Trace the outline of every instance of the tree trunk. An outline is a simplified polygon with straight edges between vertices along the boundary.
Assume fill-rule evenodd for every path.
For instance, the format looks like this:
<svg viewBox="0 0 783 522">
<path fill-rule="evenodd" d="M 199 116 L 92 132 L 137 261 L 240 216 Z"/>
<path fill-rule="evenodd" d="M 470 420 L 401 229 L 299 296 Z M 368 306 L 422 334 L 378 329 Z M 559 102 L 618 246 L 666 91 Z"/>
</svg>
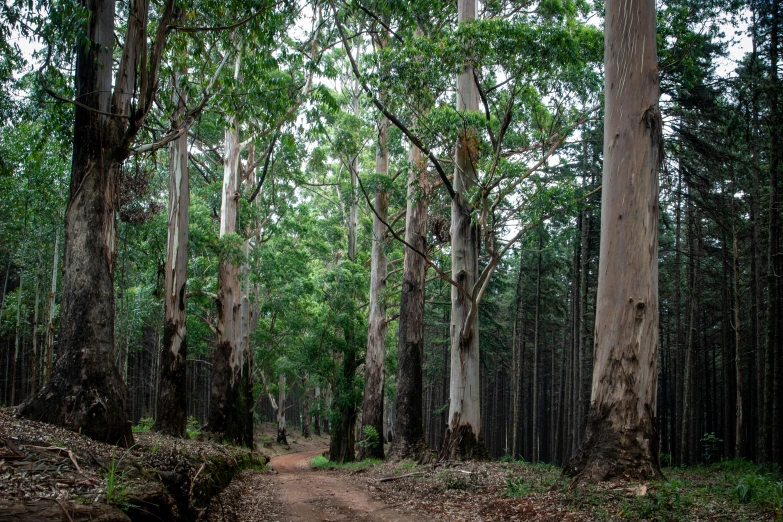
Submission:
<svg viewBox="0 0 783 522">
<path fill-rule="evenodd" d="M 520 322 L 522 314 L 522 280 L 523 258 L 522 252 L 520 249 L 513 321 L 512 344 L 512 378 L 511 382 L 512 396 L 512 417 L 511 454 L 513 459 L 517 459 L 520 453 L 518 436 L 520 416 L 521 386 L 522 381 L 521 366 L 522 353 L 520 349 L 524 335 L 524 328 L 520 328 Z"/>
<path fill-rule="evenodd" d="M 339 420 L 330 426 L 331 436 L 329 453 L 331 462 L 351 462 L 355 460 L 355 439 L 356 407 L 351 397 L 338 397 L 338 408 Z M 355 342 L 351 333 L 346 332 L 346 342 L 349 347 L 344 356 L 342 378 L 345 382 L 350 383 L 354 379 L 358 364 L 355 349 L 351 345 Z"/>
<path fill-rule="evenodd" d="M 36 393 L 39 362 L 38 329 L 39 313 L 40 291 L 41 252 L 39 249 L 38 254 L 38 260 L 36 272 L 36 280 L 33 319 L 32 330 L 32 357 L 30 367 L 30 382 L 29 395 Z"/>
<path fill-rule="evenodd" d="M 536 280 L 536 299 L 534 321 L 534 339 L 532 369 L 532 402 L 531 415 L 532 427 L 531 450 L 532 448 L 531 461 L 536 464 L 539 459 L 538 404 L 538 371 L 539 349 L 540 319 L 541 283 L 542 263 L 543 235 L 543 228 L 539 232 Z M 565 440 L 569 440 L 566 436 Z"/>
<path fill-rule="evenodd" d="M 74 148 L 69 200 L 65 216 L 65 262 L 58 358 L 51 378 L 41 392 L 22 406 L 19 412 L 25 417 L 63 425 L 96 439 L 113 444 L 130 445 L 133 441 L 127 409 L 127 390 L 114 364 L 114 299 L 113 274 L 116 248 L 115 225 L 120 167 L 123 157 L 115 149 L 118 137 L 111 119 L 83 107 L 75 107 Z M 111 50 L 113 46 L 114 0 L 96 0 L 87 4 L 91 14 L 87 37 L 94 45 L 78 46 L 76 78 L 78 99 L 87 106 L 105 111 L 109 109 L 111 82 Z"/>
<path fill-rule="evenodd" d="M 364 397 L 362 409 L 361 436 L 366 437 L 364 430 L 368 426 L 374 428 L 378 437 L 377 443 L 372 447 L 365 445 L 360 452 L 359 459 L 374 458 L 383 459 L 384 453 L 383 413 L 384 409 L 384 381 L 387 325 L 385 299 L 387 260 L 385 253 L 385 245 L 386 227 L 383 222 L 387 221 L 388 209 L 388 195 L 382 186 L 376 190 L 374 206 L 376 215 L 373 220 L 373 238 L 371 258 L 371 273 L 367 346 L 365 366 L 365 378 Z M 388 121 L 382 116 L 379 126 L 376 156 L 376 173 L 385 177 L 388 172 L 388 154 L 387 141 Z"/>
<path fill-rule="evenodd" d="M 463 288 L 451 287 L 451 324 L 450 328 L 451 356 L 449 423 L 440 453 L 441 459 L 483 458 L 487 456 L 481 431 L 479 341 L 478 313 L 471 314 L 471 308 L 478 305 L 474 295 L 466 295 L 463 289 L 472 292 L 478 277 L 479 226 L 472 220 L 473 208 L 466 194 L 475 184 L 475 129 L 463 128 L 460 132 L 455 156 L 454 189 L 456 194 L 451 203 L 452 276 Z M 466 62 L 457 78 L 457 111 L 479 111 L 478 91 L 472 65 Z M 458 0 L 458 24 L 470 24 L 476 17 L 476 0 Z"/>
<path fill-rule="evenodd" d="M 695 280 L 695 258 L 697 254 L 694 247 L 694 233 L 691 228 L 693 224 L 691 206 L 689 202 L 686 217 L 686 230 L 688 245 L 689 262 L 688 267 L 688 278 L 687 311 L 688 315 L 687 328 L 685 335 L 685 350 L 683 367 L 682 390 L 682 407 L 680 437 L 680 461 L 682 465 L 692 464 L 696 461 L 691 448 L 691 440 L 694 436 L 691 432 L 695 394 L 693 385 L 695 364 L 695 349 L 694 332 L 696 327 L 695 322 L 696 295 Z"/>
<path fill-rule="evenodd" d="M 23 263 L 20 272 L 19 281 L 19 285 L 17 289 L 17 301 L 16 320 L 14 344 L 14 351 L 12 363 L 12 373 L 10 389 L 10 406 L 16 406 L 15 396 L 16 398 L 17 376 L 17 371 L 20 348 L 21 322 L 21 310 L 23 290 L 23 281 L 25 273 L 25 268 Z"/>
<path fill-rule="evenodd" d="M 404 246 L 403 279 L 401 292 L 398 345 L 398 365 L 396 385 L 394 436 L 387 458 L 391 460 L 414 459 L 419 460 L 426 448 L 423 426 L 422 384 L 423 350 L 426 263 L 424 259 L 410 248 Z M 405 242 L 422 252 L 426 251 L 426 237 L 428 204 L 426 198 L 428 187 L 426 163 L 420 150 L 411 145 L 409 156 L 411 167 L 408 178 L 406 208 Z"/>
<path fill-rule="evenodd" d="M 315 435 L 320 436 L 321 434 L 321 412 L 322 408 L 321 401 L 321 391 L 320 386 L 315 386 L 315 395 L 316 411 L 314 417 L 314 431 Z"/>
<path fill-rule="evenodd" d="M 277 443 L 288 447 L 287 437 L 286 420 L 285 412 L 286 390 L 286 377 L 284 373 L 280 373 L 278 377 L 278 406 L 276 414 L 277 420 Z"/>
<path fill-rule="evenodd" d="M 356 258 L 357 244 L 358 212 L 358 187 L 359 159 L 358 155 L 351 160 L 350 171 L 351 188 L 348 227 L 348 257 L 351 262 L 355 262 Z M 354 114 L 357 118 L 360 117 L 359 108 L 359 95 L 360 89 L 357 81 L 354 87 L 351 106 Z"/>
<path fill-rule="evenodd" d="M 235 259 L 221 257 L 219 262 L 217 304 L 218 309 L 217 342 L 212 369 L 212 385 L 207 430 L 215 435 L 220 440 L 249 447 L 253 445 L 252 420 L 252 391 L 250 379 L 250 355 L 247 349 L 242 345 L 240 271 Z M 224 175 L 222 197 L 220 232 L 221 239 L 236 232 L 236 221 L 239 198 L 238 189 L 240 146 L 236 119 L 233 118 L 225 132 Z"/>
<path fill-rule="evenodd" d="M 74 108 L 75 118 L 70 192 L 65 215 L 65 261 L 58 358 L 50 380 L 37 396 L 31 398 L 18 410 L 22 416 L 65 426 L 106 443 L 130 445 L 133 441 L 127 408 L 127 389 L 115 365 L 115 310 L 113 276 L 116 251 L 115 213 L 118 206 L 119 178 L 122 162 L 128 157 L 130 145 L 142 126 L 153 101 L 161 54 L 168 32 L 160 29 L 147 57 L 147 29 L 149 5 L 147 0 L 139 0 L 129 5 L 125 41 L 118 65 L 116 78 L 112 79 L 115 32 L 115 0 L 81 0 L 88 13 L 84 41 L 90 44 L 77 46 L 75 98 L 81 103 Z M 168 27 L 174 8 L 173 0 L 166 0 L 156 21 L 160 28 Z"/>
<path fill-rule="evenodd" d="M 617 0 L 608 0 L 606 7 L 605 40 L 605 122 L 601 236 L 595 336 L 595 356 L 591 405 L 584 444 L 564 471 L 580 483 L 601 481 L 616 478 L 623 480 L 661 478 L 655 417 L 656 413 L 658 319 L 658 173 L 663 147 L 660 113 L 657 108 L 658 87 L 655 2 L 647 0 L 630 4 Z"/>
<path fill-rule="evenodd" d="M 309 378 L 309 374 L 306 374 L 301 377 L 304 399 L 303 403 L 302 426 L 302 436 L 307 439 L 311 436 L 310 432 L 311 418 L 310 412 L 311 402 L 311 389 L 307 385 Z"/>
<path fill-rule="evenodd" d="M 187 338 L 186 325 L 186 289 L 187 279 L 189 210 L 189 174 L 187 132 L 183 132 L 180 137 L 171 142 L 169 164 L 169 202 L 166 262 L 164 281 L 164 328 L 157 410 L 154 430 L 175 437 L 187 437 L 186 384 Z M 179 124 L 185 111 L 186 96 L 175 88 L 174 102 L 177 106 L 177 120 Z"/>
<path fill-rule="evenodd" d="M 735 340 L 736 404 L 735 443 L 734 454 L 735 458 L 744 458 L 744 433 L 743 402 L 743 383 L 741 361 L 741 355 L 740 312 L 739 268 L 738 243 L 736 225 L 732 225 L 733 275 L 734 323 Z M 732 196 L 732 208 L 734 198 Z"/>
<path fill-rule="evenodd" d="M 51 287 L 49 295 L 49 315 L 46 332 L 46 356 L 44 380 L 48 380 L 50 378 L 53 366 L 53 350 L 55 334 L 55 319 L 56 303 L 57 281 L 59 270 L 59 258 L 60 230 L 58 222 L 55 232 L 55 241 L 52 268 Z"/>
</svg>

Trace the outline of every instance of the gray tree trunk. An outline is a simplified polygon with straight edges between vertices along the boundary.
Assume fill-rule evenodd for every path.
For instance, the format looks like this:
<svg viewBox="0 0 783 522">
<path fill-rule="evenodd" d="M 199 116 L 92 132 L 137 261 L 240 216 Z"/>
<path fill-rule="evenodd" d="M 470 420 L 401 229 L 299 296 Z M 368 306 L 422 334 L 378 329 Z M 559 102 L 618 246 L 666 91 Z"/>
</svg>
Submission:
<svg viewBox="0 0 783 522">
<path fill-rule="evenodd" d="M 378 436 L 378 442 L 373 447 L 363 446 L 359 453 L 359 458 L 384 458 L 383 414 L 384 410 L 384 381 L 387 325 L 385 299 L 387 268 L 387 259 L 385 253 L 386 222 L 388 214 L 388 195 L 383 187 L 379 187 L 376 191 L 374 204 L 375 212 L 373 223 L 373 238 L 371 258 L 371 273 L 367 348 L 365 364 L 365 383 L 360 437 L 365 438 L 364 431 L 367 426 L 374 428 Z M 388 121 L 382 116 L 379 127 L 376 155 L 376 173 L 385 176 L 388 172 Z"/>
<path fill-rule="evenodd" d="M 55 237 L 54 252 L 52 264 L 52 268 L 51 287 L 49 295 L 48 320 L 46 331 L 46 358 L 44 372 L 44 381 L 48 380 L 51 374 L 53 365 L 53 350 L 55 334 L 55 322 L 56 300 L 57 282 L 59 271 L 59 257 L 60 235 L 59 223 L 55 231 Z"/>
<path fill-rule="evenodd" d="M 660 113 L 657 108 L 659 96 L 656 45 L 656 16 L 654 0 L 642 0 L 630 3 L 619 0 L 608 0 L 606 6 L 605 39 L 605 123 L 601 234 L 595 334 L 595 362 L 593 374 L 591 405 L 584 444 L 564 471 L 581 483 L 602 481 L 614 478 L 623 480 L 661 478 L 656 420 L 658 313 L 658 172 L 663 148 Z"/>
<path fill-rule="evenodd" d="M 180 137 L 170 143 L 168 228 L 166 262 L 164 281 L 164 328 L 157 410 L 154 430 L 176 437 L 187 437 L 186 384 L 187 338 L 186 325 L 186 296 L 189 228 L 189 174 L 187 132 L 183 132 Z M 174 102 L 177 106 L 177 123 L 182 123 L 186 102 L 185 95 L 175 86 Z"/>
<path fill-rule="evenodd" d="M 478 313 L 471 314 L 471 308 L 478 304 L 462 290 L 472 291 L 478 278 L 479 227 L 472 218 L 473 208 L 467 197 L 468 190 L 475 185 L 475 129 L 465 128 L 460 131 L 455 157 L 454 188 L 456 194 L 452 201 L 451 212 L 452 275 L 456 282 L 462 285 L 462 289 L 451 286 L 451 324 L 450 328 L 451 350 L 450 395 L 449 419 L 440 458 L 451 460 L 486 456 L 481 429 L 479 363 L 479 344 Z M 457 111 L 479 111 L 479 97 L 472 66 L 466 63 L 457 79 Z M 476 17 L 476 0 L 458 0 L 458 24 L 470 24 Z"/>
<path fill-rule="evenodd" d="M 410 247 L 404 246 L 403 277 L 401 293 L 398 344 L 398 364 L 396 384 L 395 415 L 393 429 L 394 437 L 387 458 L 391 460 L 419 459 L 426 447 L 423 425 L 422 380 L 425 284 L 427 266 L 425 260 Z M 405 242 L 421 252 L 426 251 L 426 235 L 428 204 L 426 198 L 428 183 L 426 172 L 426 162 L 420 150 L 412 145 L 409 154 L 411 167 L 407 182 Z"/>
<path fill-rule="evenodd" d="M 221 440 L 252 447 L 252 393 L 250 381 L 250 355 L 242 344 L 240 269 L 235 259 L 223 258 L 219 261 L 218 282 L 218 335 L 212 370 L 212 385 L 207 430 Z M 221 211 L 220 238 L 235 233 L 239 196 L 240 145 L 236 118 L 232 118 L 225 131 L 224 152 L 224 174 Z"/>
</svg>

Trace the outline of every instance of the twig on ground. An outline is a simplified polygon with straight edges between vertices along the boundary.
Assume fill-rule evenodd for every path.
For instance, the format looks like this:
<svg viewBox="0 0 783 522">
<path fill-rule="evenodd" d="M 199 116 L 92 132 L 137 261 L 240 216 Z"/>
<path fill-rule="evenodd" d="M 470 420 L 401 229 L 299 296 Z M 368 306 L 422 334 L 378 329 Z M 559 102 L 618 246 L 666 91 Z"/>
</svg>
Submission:
<svg viewBox="0 0 783 522">
<path fill-rule="evenodd" d="M 378 480 L 378 483 L 386 482 L 400 479 L 415 476 L 422 475 L 425 473 L 423 472 L 415 472 L 413 473 L 406 474 L 404 475 L 394 476 L 382 478 Z"/>
</svg>

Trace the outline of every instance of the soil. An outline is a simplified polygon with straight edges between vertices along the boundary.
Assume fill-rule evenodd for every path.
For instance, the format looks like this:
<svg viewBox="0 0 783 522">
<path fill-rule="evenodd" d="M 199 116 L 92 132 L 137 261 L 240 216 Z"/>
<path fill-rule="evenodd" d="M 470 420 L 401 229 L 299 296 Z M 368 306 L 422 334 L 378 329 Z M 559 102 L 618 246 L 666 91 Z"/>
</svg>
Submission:
<svg viewBox="0 0 783 522">
<path fill-rule="evenodd" d="M 344 473 L 331 469 L 313 469 L 310 465 L 310 460 L 327 450 L 323 447 L 318 449 L 274 457 L 270 463 L 271 471 L 246 471 L 215 499 L 209 509 L 209 521 L 214 522 L 222 521 L 287 522 L 413 522 L 422 520 L 422 515 L 411 511 L 401 503 L 384 503 L 367 487 L 352 482 Z"/>
</svg>

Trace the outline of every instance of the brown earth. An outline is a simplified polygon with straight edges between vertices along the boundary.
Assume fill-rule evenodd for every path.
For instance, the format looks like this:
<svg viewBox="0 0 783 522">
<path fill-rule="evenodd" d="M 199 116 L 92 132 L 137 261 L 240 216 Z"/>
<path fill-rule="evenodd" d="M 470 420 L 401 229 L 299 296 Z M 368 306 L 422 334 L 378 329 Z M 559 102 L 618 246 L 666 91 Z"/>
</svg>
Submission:
<svg viewBox="0 0 783 522">
<path fill-rule="evenodd" d="M 313 469 L 309 462 L 315 457 L 323 453 L 325 447 L 314 450 L 277 456 L 270 463 L 271 471 L 246 471 L 225 490 L 213 503 L 209 512 L 209 521 L 300 522 L 413 522 L 422 520 L 423 516 L 410 512 L 400 504 L 388 504 L 372 496 L 369 489 L 353 483 L 342 473 L 328 469 Z"/>
</svg>

